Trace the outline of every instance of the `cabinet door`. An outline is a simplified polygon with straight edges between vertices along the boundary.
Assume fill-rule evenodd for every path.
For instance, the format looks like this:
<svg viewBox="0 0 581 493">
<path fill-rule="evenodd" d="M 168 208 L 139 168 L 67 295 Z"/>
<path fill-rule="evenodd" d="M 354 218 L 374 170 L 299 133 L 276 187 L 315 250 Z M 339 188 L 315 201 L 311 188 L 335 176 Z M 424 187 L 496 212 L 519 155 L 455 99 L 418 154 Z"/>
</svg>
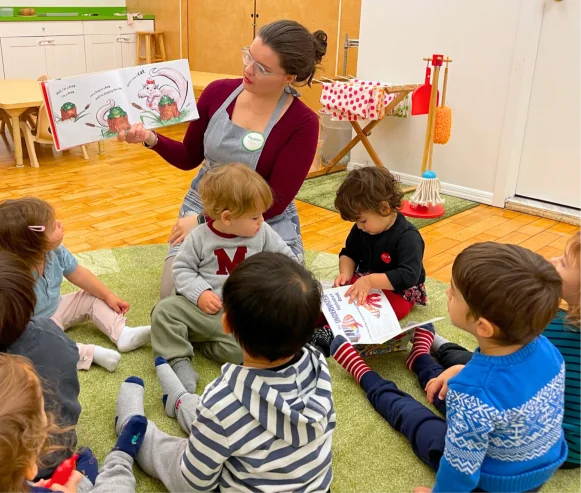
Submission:
<svg viewBox="0 0 581 493">
<path fill-rule="evenodd" d="M 5 78 L 4 74 L 4 70 L 3 61 L 1 43 L 0 45 L 0 79 L 4 79 Z"/>
<path fill-rule="evenodd" d="M 87 73 L 99 72 L 109 70 L 123 68 L 121 43 L 118 40 L 122 35 L 84 35 Z"/>
<path fill-rule="evenodd" d="M 46 40 L 42 37 L 17 37 L 13 38 L 1 38 L 1 43 L 3 56 L 5 77 L 8 79 L 36 79 L 47 72 L 47 68 L 45 48 Z"/>
<path fill-rule="evenodd" d="M 47 42 L 46 47 L 46 54 L 48 75 L 51 79 L 86 74 L 85 50 L 84 37 L 76 35 L 74 36 L 66 36 L 44 37 Z"/>
<path fill-rule="evenodd" d="M 243 67 L 241 49 L 251 44 L 253 37 L 254 11 L 254 0 L 238 0 L 230 2 L 220 2 L 213 0 L 189 0 L 188 5 L 189 58 L 191 70 L 205 72 L 237 75 L 241 76 Z"/>
<path fill-rule="evenodd" d="M 122 61 L 123 67 L 132 67 L 136 65 L 137 48 L 137 44 L 136 40 L 137 36 L 134 34 L 126 34 L 119 36 L 119 42 L 121 46 L 122 54 Z"/>
</svg>

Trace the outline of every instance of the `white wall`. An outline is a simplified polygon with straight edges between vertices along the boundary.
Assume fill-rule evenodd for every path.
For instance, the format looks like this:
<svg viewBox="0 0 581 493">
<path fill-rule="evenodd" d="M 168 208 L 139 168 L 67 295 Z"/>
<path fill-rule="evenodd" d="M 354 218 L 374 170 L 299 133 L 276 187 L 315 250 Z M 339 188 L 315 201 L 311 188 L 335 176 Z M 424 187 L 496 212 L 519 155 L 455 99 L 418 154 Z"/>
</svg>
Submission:
<svg viewBox="0 0 581 493">
<path fill-rule="evenodd" d="M 0 0 L 0 7 L 125 7 L 127 1 L 123 0 Z"/>
<path fill-rule="evenodd" d="M 446 104 L 453 110 L 452 136 L 447 146 L 435 145 L 433 167 L 442 182 L 480 191 L 484 201 L 491 201 L 493 191 L 513 62 L 513 56 L 522 0 L 489 0 L 485 2 L 472 0 L 363 0 L 357 76 L 363 79 L 405 83 L 423 83 L 425 64 L 421 59 L 435 53 L 444 54 L 451 57 L 447 100 Z M 406 119 L 388 118 L 373 130 L 371 140 L 383 163 L 393 171 L 416 176 L 420 175 L 427 116 L 416 116 Z M 363 146 L 358 144 L 350 159 L 354 164 L 371 162 Z"/>
</svg>

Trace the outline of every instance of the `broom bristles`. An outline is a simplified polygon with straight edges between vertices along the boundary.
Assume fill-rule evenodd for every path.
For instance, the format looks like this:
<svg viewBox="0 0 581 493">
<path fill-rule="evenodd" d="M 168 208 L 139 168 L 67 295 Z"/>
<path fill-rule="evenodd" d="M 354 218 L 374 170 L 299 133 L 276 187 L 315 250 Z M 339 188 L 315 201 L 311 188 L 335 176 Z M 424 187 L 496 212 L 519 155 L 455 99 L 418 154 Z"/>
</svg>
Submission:
<svg viewBox="0 0 581 493">
<path fill-rule="evenodd" d="M 452 117 L 452 112 L 450 108 L 445 106 L 436 108 L 436 112 L 434 126 L 434 144 L 446 144 L 449 140 L 451 135 Z"/>
<path fill-rule="evenodd" d="M 410 204 L 418 206 L 435 206 L 445 202 L 440 195 L 441 184 L 438 178 L 422 178 L 413 195 L 410 199 Z"/>
</svg>

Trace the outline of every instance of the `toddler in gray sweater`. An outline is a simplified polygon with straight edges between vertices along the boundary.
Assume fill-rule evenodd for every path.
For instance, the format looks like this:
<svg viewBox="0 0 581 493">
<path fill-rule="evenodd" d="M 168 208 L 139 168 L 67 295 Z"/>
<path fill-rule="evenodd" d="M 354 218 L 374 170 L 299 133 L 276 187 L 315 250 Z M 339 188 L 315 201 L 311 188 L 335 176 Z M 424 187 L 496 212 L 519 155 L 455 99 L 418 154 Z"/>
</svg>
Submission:
<svg viewBox="0 0 581 493">
<path fill-rule="evenodd" d="M 221 363 L 230 362 L 238 364 L 242 362 L 242 351 L 232 335 L 224 333 L 222 326 L 222 310 L 221 293 L 223 284 L 237 265 L 250 256 L 266 251 L 284 254 L 294 259 L 294 255 L 282 238 L 265 222 L 262 215 L 272 205 L 273 197 L 269 186 L 261 176 L 244 164 L 230 164 L 216 167 L 206 173 L 200 183 L 199 190 L 207 222 L 194 228 L 186 238 L 177 255 L 173 266 L 176 294 L 161 300 L 152 311 L 152 332 L 151 339 L 154 356 L 166 358 L 188 391 L 194 394 L 199 376 L 190 364 L 195 348 L 203 355 Z"/>
</svg>

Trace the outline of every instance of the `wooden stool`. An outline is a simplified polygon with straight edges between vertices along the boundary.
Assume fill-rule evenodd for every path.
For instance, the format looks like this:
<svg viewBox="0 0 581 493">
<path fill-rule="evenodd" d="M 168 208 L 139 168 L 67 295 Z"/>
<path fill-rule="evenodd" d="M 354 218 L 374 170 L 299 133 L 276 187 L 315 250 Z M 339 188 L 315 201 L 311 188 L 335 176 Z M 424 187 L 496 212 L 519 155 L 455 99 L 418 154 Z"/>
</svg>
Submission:
<svg viewBox="0 0 581 493">
<path fill-rule="evenodd" d="M 143 60 L 148 64 L 166 61 L 166 55 L 163 37 L 163 31 L 156 31 L 152 32 L 137 32 L 137 65 L 140 65 Z M 141 56 L 141 39 L 143 38 L 145 42 L 145 56 Z"/>
</svg>

